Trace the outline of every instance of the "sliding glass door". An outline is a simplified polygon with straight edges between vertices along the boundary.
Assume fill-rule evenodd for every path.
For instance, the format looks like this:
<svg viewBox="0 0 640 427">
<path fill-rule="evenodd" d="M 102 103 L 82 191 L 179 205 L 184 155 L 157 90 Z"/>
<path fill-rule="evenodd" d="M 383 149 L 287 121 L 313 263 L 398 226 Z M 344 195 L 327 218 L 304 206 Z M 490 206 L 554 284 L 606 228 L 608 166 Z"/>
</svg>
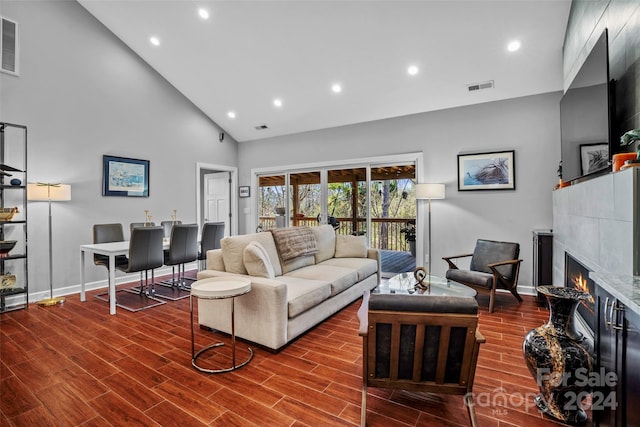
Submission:
<svg viewBox="0 0 640 427">
<path fill-rule="evenodd" d="M 339 234 L 366 236 L 370 246 L 383 250 L 383 269 L 399 272 L 412 270 L 415 266 L 416 246 L 416 202 L 415 198 L 416 162 L 394 162 L 386 164 L 368 164 L 349 167 L 332 167 L 259 175 L 258 206 L 258 229 L 292 226 L 331 224 Z"/>
</svg>

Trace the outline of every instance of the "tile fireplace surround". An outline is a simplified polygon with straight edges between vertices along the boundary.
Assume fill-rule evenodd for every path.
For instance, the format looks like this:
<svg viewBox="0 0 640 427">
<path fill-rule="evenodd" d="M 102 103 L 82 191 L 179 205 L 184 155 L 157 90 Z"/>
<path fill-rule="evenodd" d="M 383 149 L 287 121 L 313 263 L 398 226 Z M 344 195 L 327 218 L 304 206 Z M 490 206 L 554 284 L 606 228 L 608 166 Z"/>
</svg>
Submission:
<svg viewBox="0 0 640 427">
<path fill-rule="evenodd" d="M 608 273 L 614 275 L 634 275 L 634 263 L 639 262 L 634 255 L 634 216 L 634 194 L 638 189 L 634 182 L 639 172 L 638 167 L 604 175 L 554 191 L 553 196 L 553 231 L 554 235 L 553 262 L 553 285 L 564 286 L 565 251 L 596 273 Z"/>
</svg>

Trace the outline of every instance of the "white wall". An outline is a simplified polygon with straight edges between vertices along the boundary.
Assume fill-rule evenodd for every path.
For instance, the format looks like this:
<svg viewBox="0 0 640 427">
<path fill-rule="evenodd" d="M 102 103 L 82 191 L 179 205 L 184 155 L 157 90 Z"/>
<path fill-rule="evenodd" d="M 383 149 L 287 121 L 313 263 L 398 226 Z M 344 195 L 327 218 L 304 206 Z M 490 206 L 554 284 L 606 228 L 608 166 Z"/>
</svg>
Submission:
<svg viewBox="0 0 640 427">
<path fill-rule="evenodd" d="M 442 275 L 447 267 L 441 256 L 470 252 L 477 238 L 486 238 L 519 242 L 523 260 L 520 285 L 531 286 L 532 264 L 532 229 L 552 228 L 551 190 L 557 182 L 556 172 L 560 156 L 559 93 L 546 94 L 383 120 L 361 124 L 248 142 L 239 143 L 240 185 L 251 185 L 250 169 L 370 157 L 412 152 L 423 152 L 423 175 L 420 182 L 446 182 L 446 199 L 432 202 L 433 252 L 433 273 Z M 457 192 L 457 154 L 515 149 L 516 177 L 516 191 Z M 255 195 L 248 199 L 241 199 L 240 213 L 244 207 L 255 210 Z"/>
<path fill-rule="evenodd" d="M 178 209 L 178 218 L 184 222 L 196 222 L 196 162 L 237 166 L 237 143 L 227 136 L 223 144 L 218 141 L 219 128 L 78 4 L 74 1 L 8 1 L 2 0 L 0 14 L 19 23 L 20 51 L 20 77 L 0 73 L 0 120 L 28 126 L 28 181 L 63 182 L 72 185 L 72 201 L 53 205 L 54 271 L 54 288 L 65 288 L 80 284 L 79 244 L 91 243 L 93 223 L 122 222 L 127 230 L 130 222 L 144 220 L 144 210 L 148 208 L 156 221 L 169 219 L 173 209 Z M 150 160 L 150 198 L 102 197 L 101 190 L 103 153 Z M 30 293 L 48 290 L 47 203 L 29 203 L 29 277 Z M 106 271 L 90 264 L 88 281 L 106 280 Z"/>
</svg>

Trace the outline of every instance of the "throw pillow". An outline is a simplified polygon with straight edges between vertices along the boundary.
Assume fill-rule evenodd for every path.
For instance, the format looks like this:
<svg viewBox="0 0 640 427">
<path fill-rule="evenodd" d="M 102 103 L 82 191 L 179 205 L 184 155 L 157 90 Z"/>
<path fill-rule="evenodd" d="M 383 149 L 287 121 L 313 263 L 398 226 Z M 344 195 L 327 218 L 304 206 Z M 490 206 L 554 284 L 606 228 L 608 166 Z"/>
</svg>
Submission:
<svg viewBox="0 0 640 427">
<path fill-rule="evenodd" d="M 257 277 L 271 278 L 275 278 L 274 269 L 270 261 L 266 250 L 262 244 L 254 241 L 248 244 L 243 251 L 243 261 L 246 269 L 249 275 Z"/>
<path fill-rule="evenodd" d="M 335 258 L 363 258 L 367 257 L 367 249 L 365 236 L 340 235 L 336 235 L 336 243 Z"/>
</svg>

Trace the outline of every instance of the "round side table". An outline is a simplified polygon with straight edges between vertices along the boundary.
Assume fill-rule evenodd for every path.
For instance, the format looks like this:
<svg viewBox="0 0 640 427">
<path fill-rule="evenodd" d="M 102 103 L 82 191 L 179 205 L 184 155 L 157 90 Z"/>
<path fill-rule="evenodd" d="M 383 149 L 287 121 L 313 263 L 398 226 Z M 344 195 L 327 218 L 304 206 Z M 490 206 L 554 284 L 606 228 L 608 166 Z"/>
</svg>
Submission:
<svg viewBox="0 0 640 427">
<path fill-rule="evenodd" d="M 248 347 L 250 355 L 244 362 L 236 365 L 235 345 L 236 347 L 235 332 L 234 305 L 235 298 L 251 291 L 251 282 L 249 278 L 235 277 L 215 277 L 196 281 L 191 284 L 190 303 L 191 331 L 192 366 L 201 372 L 210 373 L 220 373 L 229 372 L 244 366 L 250 362 L 254 354 L 252 349 Z M 193 303 L 194 298 L 207 299 L 226 299 L 231 298 L 231 311 L 232 367 L 221 369 L 208 369 L 198 366 L 197 361 L 198 357 L 208 350 L 224 345 L 224 343 L 217 343 L 204 347 L 195 353 L 194 334 L 194 326 Z"/>
</svg>

